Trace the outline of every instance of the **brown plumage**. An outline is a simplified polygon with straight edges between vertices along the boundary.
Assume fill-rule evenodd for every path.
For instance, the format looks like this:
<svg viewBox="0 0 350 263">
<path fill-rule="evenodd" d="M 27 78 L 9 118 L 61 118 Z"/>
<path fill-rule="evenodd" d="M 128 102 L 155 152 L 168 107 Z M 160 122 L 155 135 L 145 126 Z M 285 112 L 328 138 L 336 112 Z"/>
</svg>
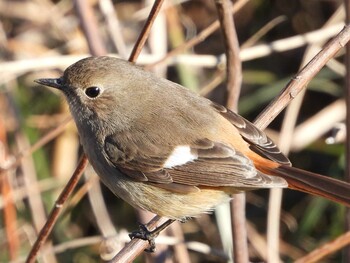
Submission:
<svg viewBox="0 0 350 263">
<path fill-rule="evenodd" d="M 231 193 L 261 188 L 288 187 L 327 198 L 346 205 L 350 205 L 350 185 L 344 182 L 290 167 L 290 162 L 264 133 L 247 120 L 223 107 L 195 94 L 179 85 L 156 76 L 120 59 L 108 57 L 93 57 L 79 61 L 68 68 L 60 79 L 39 79 L 39 83 L 59 89 L 65 94 L 78 129 L 84 149 L 92 165 L 102 180 L 114 193 L 133 205 L 173 219 L 181 219 L 209 211 L 216 205 L 228 200 Z"/>
</svg>

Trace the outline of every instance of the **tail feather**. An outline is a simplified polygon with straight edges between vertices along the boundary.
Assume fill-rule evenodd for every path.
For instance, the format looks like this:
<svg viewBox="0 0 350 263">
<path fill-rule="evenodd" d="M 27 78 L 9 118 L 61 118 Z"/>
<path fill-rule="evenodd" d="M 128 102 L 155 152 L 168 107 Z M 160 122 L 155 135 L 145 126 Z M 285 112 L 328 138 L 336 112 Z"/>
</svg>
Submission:
<svg viewBox="0 0 350 263">
<path fill-rule="evenodd" d="M 313 173 L 289 166 L 282 165 L 278 167 L 270 170 L 269 172 L 274 175 L 279 176 L 285 179 L 288 183 L 289 188 L 297 190 L 326 198 L 345 205 L 350 207 L 350 184 L 343 181 Z"/>
</svg>

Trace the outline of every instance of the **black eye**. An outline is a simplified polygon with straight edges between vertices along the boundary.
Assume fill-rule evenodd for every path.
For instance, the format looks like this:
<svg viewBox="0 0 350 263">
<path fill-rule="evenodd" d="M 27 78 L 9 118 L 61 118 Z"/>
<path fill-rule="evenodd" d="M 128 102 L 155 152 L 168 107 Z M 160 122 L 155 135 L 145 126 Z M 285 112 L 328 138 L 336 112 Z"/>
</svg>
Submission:
<svg viewBox="0 0 350 263">
<path fill-rule="evenodd" d="M 61 77 L 57 79 L 56 78 L 56 82 L 58 85 L 62 85 L 63 83 L 63 78 Z"/>
<path fill-rule="evenodd" d="M 91 98 L 95 98 L 100 94 L 101 90 L 99 87 L 93 86 L 94 87 L 89 87 L 85 90 L 85 94 L 89 97 Z"/>
</svg>

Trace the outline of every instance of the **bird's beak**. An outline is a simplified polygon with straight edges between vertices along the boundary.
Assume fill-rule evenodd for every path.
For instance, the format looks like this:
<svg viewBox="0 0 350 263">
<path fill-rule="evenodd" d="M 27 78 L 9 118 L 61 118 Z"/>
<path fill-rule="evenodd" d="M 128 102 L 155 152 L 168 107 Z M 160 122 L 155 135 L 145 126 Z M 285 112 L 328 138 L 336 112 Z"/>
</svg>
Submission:
<svg viewBox="0 0 350 263">
<path fill-rule="evenodd" d="M 36 83 L 47 86 L 52 87 L 57 89 L 62 90 L 64 86 L 62 83 L 62 78 L 47 78 L 45 79 L 40 79 L 34 80 Z"/>
</svg>

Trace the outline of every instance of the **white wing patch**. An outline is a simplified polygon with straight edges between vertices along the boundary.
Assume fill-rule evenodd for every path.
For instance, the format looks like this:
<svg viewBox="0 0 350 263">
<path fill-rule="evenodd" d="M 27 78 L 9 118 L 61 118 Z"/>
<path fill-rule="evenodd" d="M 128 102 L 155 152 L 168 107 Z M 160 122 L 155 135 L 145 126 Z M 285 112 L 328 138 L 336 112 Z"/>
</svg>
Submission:
<svg viewBox="0 0 350 263">
<path fill-rule="evenodd" d="M 176 146 L 173 151 L 169 156 L 165 162 L 163 166 L 165 168 L 170 168 L 188 163 L 189 162 L 191 162 L 197 159 L 198 157 L 198 155 L 192 152 L 191 153 L 191 148 L 188 146 Z"/>
</svg>

